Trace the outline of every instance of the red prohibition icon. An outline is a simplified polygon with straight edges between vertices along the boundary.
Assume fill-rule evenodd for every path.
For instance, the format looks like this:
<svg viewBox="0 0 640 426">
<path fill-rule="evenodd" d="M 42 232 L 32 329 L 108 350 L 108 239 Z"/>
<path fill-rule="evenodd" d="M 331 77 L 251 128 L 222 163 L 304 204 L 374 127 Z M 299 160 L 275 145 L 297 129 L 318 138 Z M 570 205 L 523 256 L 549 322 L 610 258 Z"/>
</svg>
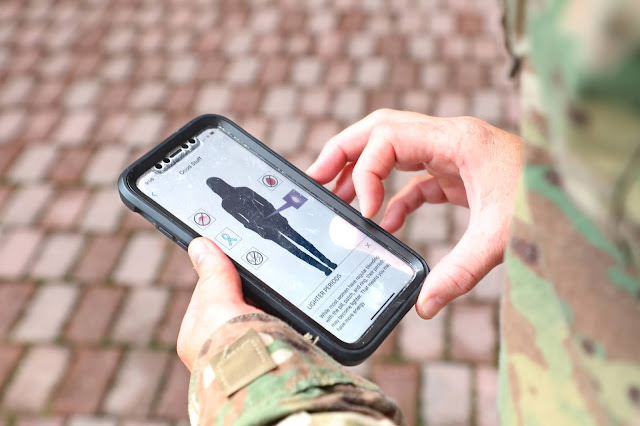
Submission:
<svg viewBox="0 0 640 426">
<path fill-rule="evenodd" d="M 278 185 L 279 181 L 278 180 L 275 176 L 271 175 L 264 175 L 262 179 L 263 184 L 270 188 L 272 188 Z"/>
<path fill-rule="evenodd" d="M 193 219 L 196 223 L 197 224 L 201 226 L 206 226 L 210 224 L 211 222 L 211 218 L 207 213 L 201 212 L 199 212 L 195 214 Z"/>
</svg>

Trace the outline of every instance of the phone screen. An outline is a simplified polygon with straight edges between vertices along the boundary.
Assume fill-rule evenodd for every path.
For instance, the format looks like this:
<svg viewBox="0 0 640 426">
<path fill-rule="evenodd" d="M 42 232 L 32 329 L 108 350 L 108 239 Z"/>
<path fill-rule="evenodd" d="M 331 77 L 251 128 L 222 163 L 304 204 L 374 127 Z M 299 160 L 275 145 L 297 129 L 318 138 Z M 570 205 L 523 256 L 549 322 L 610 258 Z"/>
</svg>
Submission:
<svg viewBox="0 0 640 426">
<path fill-rule="evenodd" d="M 154 166 L 137 180 L 137 187 L 146 195 L 198 233 L 211 239 L 233 259 L 339 339 L 347 343 L 354 343 L 363 335 L 384 309 L 412 281 L 415 272 L 409 264 L 379 244 L 286 177 L 219 128 L 210 128 L 202 132 L 168 155 L 172 159 Z"/>
</svg>

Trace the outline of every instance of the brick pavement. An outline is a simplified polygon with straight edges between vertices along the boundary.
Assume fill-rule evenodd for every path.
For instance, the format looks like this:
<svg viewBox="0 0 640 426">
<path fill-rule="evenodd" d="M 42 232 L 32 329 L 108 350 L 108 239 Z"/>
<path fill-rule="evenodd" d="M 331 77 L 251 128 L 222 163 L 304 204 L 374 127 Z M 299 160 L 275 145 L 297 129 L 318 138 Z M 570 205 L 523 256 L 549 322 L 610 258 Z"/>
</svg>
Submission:
<svg viewBox="0 0 640 426">
<path fill-rule="evenodd" d="M 122 206 L 114 181 L 125 164 L 199 113 L 214 112 L 227 115 L 303 168 L 308 166 L 328 137 L 372 110 L 383 107 L 414 110 L 437 115 L 474 115 L 507 129 L 516 128 L 519 113 L 517 90 L 506 78 L 497 0 L 224 0 L 168 0 L 160 2 L 40 0 L 3 0 L 0 4 L 0 425 L 185 425 L 187 373 L 175 354 L 175 339 L 195 278 L 186 254 Z M 427 323 L 411 312 L 373 358 L 354 369 L 372 378 L 401 403 L 412 425 L 495 425 L 496 419 L 497 310 L 502 271 L 496 270 L 477 288 Z M 466 227 L 468 212 L 446 206 L 423 207 L 398 234 L 433 265 L 444 256 Z M 395 174 L 387 187 L 397 191 L 409 176 Z"/>
</svg>

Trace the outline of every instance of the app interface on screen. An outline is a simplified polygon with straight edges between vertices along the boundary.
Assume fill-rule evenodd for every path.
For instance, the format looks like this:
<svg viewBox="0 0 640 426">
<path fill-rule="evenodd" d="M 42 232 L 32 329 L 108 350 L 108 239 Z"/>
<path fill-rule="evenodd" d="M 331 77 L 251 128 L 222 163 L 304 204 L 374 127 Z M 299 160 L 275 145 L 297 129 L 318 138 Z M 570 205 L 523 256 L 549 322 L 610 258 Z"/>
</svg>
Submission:
<svg viewBox="0 0 640 426">
<path fill-rule="evenodd" d="M 211 239 L 232 258 L 342 341 L 352 344 L 361 337 L 385 308 L 413 278 L 415 272 L 407 263 L 381 246 L 251 152 L 220 129 L 212 128 L 202 132 L 184 149 L 173 157 L 169 165 L 160 169 L 153 167 L 139 178 L 137 185 L 140 190 L 200 234 Z"/>
</svg>

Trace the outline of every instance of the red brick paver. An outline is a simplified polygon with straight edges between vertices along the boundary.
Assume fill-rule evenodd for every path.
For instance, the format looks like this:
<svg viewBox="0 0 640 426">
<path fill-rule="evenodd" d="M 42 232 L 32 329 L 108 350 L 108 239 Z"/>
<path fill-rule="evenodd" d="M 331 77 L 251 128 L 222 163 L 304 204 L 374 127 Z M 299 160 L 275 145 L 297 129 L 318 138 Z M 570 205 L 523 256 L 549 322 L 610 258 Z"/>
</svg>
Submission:
<svg viewBox="0 0 640 426">
<path fill-rule="evenodd" d="M 185 251 L 173 244 L 120 202 L 116 186 L 118 175 L 127 164 L 199 113 L 219 113 L 230 117 L 304 170 L 331 136 L 376 108 L 398 108 L 439 115 L 474 115 L 513 132 L 520 115 L 518 89 L 506 78 L 506 61 L 499 25 L 499 3 L 494 0 L 374 1 L 162 1 L 151 4 L 113 0 L 90 2 L 1 0 L 0 5 L 0 424 L 30 426 L 186 425 L 186 390 L 188 375 L 175 354 L 175 339 L 197 278 Z M 352 370 L 370 376 L 400 402 L 412 424 L 496 425 L 497 313 L 504 271 L 498 267 L 471 292 L 427 322 L 412 310 L 373 357 Z M 422 254 L 433 268 L 463 234 L 470 217 L 466 209 L 437 204 L 416 211 L 397 235 Z M 393 173 L 385 188 L 396 192 L 416 173 Z"/>
</svg>

